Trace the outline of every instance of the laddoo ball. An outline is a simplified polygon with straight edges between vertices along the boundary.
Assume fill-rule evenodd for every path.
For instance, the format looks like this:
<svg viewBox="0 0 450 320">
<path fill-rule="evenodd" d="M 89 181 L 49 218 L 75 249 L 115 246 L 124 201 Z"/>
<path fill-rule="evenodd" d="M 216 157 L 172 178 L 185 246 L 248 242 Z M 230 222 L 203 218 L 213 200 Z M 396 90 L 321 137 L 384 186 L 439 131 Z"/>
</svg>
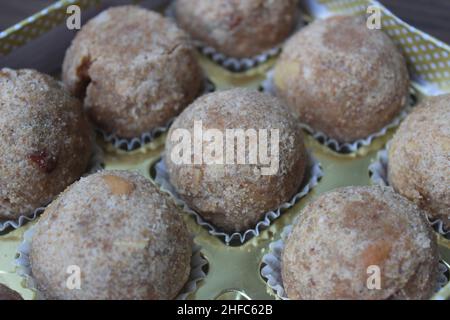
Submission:
<svg viewBox="0 0 450 320">
<path fill-rule="evenodd" d="M 251 89 L 233 89 L 212 93 L 201 97 L 192 104 L 176 119 L 169 132 L 166 144 L 164 160 L 170 177 L 170 182 L 183 200 L 206 220 L 221 230 L 228 232 L 241 232 L 254 227 L 264 216 L 266 212 L 277 209 L 281 204 L 288 201 L 298 192 L 304 178 L 308 159 L 304 145 L 302 131 L 299 124 L 292 115 L 290 109 L 274 97 Z M 192 141 L 194 151 L 190 154 L 190 144 L 186 149 L 180 148 L 187 140 Z M 200 123 L 204 134 L 196 136 L 196 124 Z M 187 161 L 174 160 L 184 151 Z M 213 138 L 207 134 L 209 130 L 220 135 Z M 188 133 L 188 137 L 182 137 L 177 133 Z M 220 142 L 219 150 L 211 147 Z M 195 148 L 204 151 L 197 154 Z M 210 153 L 213 161 L 208 162 Z"/>
<path fill-rule="evenodd" d="M 0 301 L 3 300 L 23 300 L 23 299 L 19 293 L 2 284 L 0 284 Z"/>
<path fill-rule="evenodd" d="M 28 215 L 37 208 L 45 205 L 86 172 L 93 149 L 93 132 L 83 112 L 80 102 L 69 94 L 61 83 L 49 76 L 30 69 L 13 70 L 5 68 L 0 70 L 0 220 L 16 219 L 22 215 Z"/>
<path fill-rule="evenodd" d="M 154 12 L 134 6 L 122 6 L 107 9 L 89 21 L 78 33 L 66 53 L 63 65 L 63 80 L 72 93 L 83 99 L 85 108 L 91 119 L 100 130 L 126 138 L 136 137 L 155 128 L 166 126 L 169 121 L 180 113 L 202 90 L 204 79 L 202 71 L 195 58 L 195 49 L 191 46 L 188 36 L 169 20 Z"/>
<path fill-rule="evenodd" d="M 175 298 L 187 281 L 190 273 L 191 246 L 192 242 L 180 211 L 167 195 L 161 192 L 146 178 L 136 172 L 126 171 L 103 171 L 81 179 L 72 185 L 48 207 L 36 226 L 31 242 L 30 257 L 32 275 L 40 292 L 47 299 L 84 299 L 116 300 L 123 299 L 150 300 Z"/>
<path fill-rule="evenodd" d="M 177 23 L 191 34 L 193 38 L 202 42 L 231 57 L 240 58 L 246 58 L 255 56 L 280 44 L 288 37 L 295 27 L 298 18 L 298 0 L 284 0 L 280 1 L 266 0 L 176 0 L 175 5 L 175 12 Z"/>
<path fill-rule="evenodd" d="M 441 220 L 445 229 L 450 231 L 450 98 L 448 94 L 427 99 L 410 114 L 402 124 L 389 145 L 388 156 L 388 177 L 389 183 L 396 191 L 415 203 L 426 211 L 432 220 Z"/>
<path fill-rule="evenodd" d="M 341 143 L 350 142 L 365 138 L 379 131 L 393 120 L 406 105 L 409 91 L 409 75 L 403 55 L 387 35 L 380 30 L 371 30 L 367 28 L 365 19 L 358 17 L 337 16 L 322 20 L 318 20 L 294 34 L 284 46 L 282 55 L 275 65 L 274 82 L 276 94 L 286 102 L 297 114 L 300 120 L 310 126 L 313 130 L 322 132 Z"/>
<path fill-rule="evenodd" d="M 370 186 L 372 187 L 344 187 L 321 195 L 304 208 L 286 242 L 282 257 L 282 277 L 285 290 L 290 299 L 314 300 L 319 299 L 353 299 L 364 300 L 387 299 L 430 299 L 437 285 L 438 263 L 438 252 L 435 234 L 429 225 L 423 212 L 414 204 L 387 187 Z"/>
</svg>

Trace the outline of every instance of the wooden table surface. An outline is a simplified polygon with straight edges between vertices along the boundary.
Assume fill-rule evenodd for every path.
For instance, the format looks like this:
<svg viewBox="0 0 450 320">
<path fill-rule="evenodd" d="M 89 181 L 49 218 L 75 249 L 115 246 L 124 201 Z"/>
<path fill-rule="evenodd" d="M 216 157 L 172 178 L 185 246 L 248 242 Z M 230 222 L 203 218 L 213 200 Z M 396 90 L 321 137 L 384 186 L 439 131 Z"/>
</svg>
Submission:
<svg viewBox="0 0 450 320">
<path fill-rule="evenodd" d="M 445 42 L 450 44 L 450 0 L 379 0 L 398 16 L 410 24 L 436 37 Z M 50 4 L 55 1 L 49 0 L 2 0 L 0 3 L 0 31 Z"/>
</svg>

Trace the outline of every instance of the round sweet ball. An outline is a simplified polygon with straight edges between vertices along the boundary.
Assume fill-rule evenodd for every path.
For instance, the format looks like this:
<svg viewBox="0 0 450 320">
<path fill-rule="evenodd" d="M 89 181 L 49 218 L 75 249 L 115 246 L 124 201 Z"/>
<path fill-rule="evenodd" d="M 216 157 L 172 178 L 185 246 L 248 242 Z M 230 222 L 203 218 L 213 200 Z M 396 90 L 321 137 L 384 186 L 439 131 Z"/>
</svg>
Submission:
<svg viewBox="0 0 450 320">
<path fill-rule="evenodd" d="M 298 0 L 285 0 L 281 1 L 263 0 L 246 0 L 242 1 L 218 0 L 214 1 L 206 0 L 177 0 L 175 4 L 176 19 L 179 25 L 190 33 L 192 37 L 214 48 L 220 52 L 229 56 L 239 58 L 245 58 L 257 55 L 276 46 L 285 40 L 293 30 L 298 18 Z"/>
<path fill-rule="evenodd" d="M 207 221 L 225 232 L 240 232 L 253 228 L 263 217 L 266 212 L 277 209 L 281 204 L 290 200 L 294 194 L 298 192 L 304 176 L 307 159 L 301 128 L 286 106 L 274 97 L 249 89 L 233 89 L 209 94 L 198 99 L 192 104 L 176 119 L 169 132 L 164 157 L 171 183 L 181 198 Z"/>
<path fill-rule="evenodd" d="M 33 276 L 38 288 L 46 299 L 134 299 L 138 300 L 175 298 L 187 281 L 190 272 L 191 240 L 180 212 L 167 195 L 162 193 L 146 178 L 136 172 L 118 171 L 105 171 L 85 177 L 71 186 L 49 206 L 35 228 L 31 244 L 30 259 Z"/>
<path fill-rule="evenodd" d="M 379 30 L 371 30 L 367 28 L 365 19 L 357 17 L 337 16 L 322 20 L 318 20 L 295 34 L 285 45 L 281 56 L 275 67 L 274 80 L 276 94 L 285 100 L 298 114 L 302 122 L 340 142 L 352 142 L 377 132 L 390 123 L 406 104 L 409 90 L 409 76 L 404 57 L 387 35 Z"/>
<path fill-rule="evenodd" d="M 442 221 L 445 229 L 450 230 L 450 127 L 450 95 L 442 95 L 427 100 L 415 109 L 405 120 L 401 125 L 390 144 L 388 154 L 389 159 L 388 172 L 388 179 L 390 184 L 396 191 L 412 201 L 425 210 L 431 219 Z"/>
<path fill-rule="evenodd" d="M 136 137 L 157 127 L 165 126 L 170 120 L 181 112 L 202 90 L 204 77 L 195 57 L 195 50 L 191 45 L 187 35 L 173 23 L 159 14 L 136 6 L 121 6 L 104 11 L 84 25 L 73 41 L 66 53 L 63 65 L 63 80 L 73 94 L 83 99 L 86 110 L 97 127 L 108 133 L 113 133 L 125 138 Z"/>
<path fill-rule="evenodd" d="M 19 293 L 2 284 L 0 284 L 0 301 L 5 300 L 23 300 L 23 299 Z"/>
<path fill-rule="evenodd" d="M 82 111 L 82 107 L 78 100 L 72 97 L 62 84 L 51 77 L 29 69 L 14 70 L 5 68 L 0 70 L 0 220 L 6 220 L 15 219 L 22 215 L 31 213 L 35 209 L 46 204 L 82 175 L 87 169 L 92 150 L 93 134 L 92 130 Z"/>
<path fill-rule="evenodd" d="M 389 187 L 370 186 L 372 187 L 349 187 L 338 189 L 322 195 L 305 207 L 287 240 L 282 256 L 282 275 L 284 287 L 290 299 L 360 299 L 364 300 L 385 299 L 427 299 L 432 296 L 437 282 L 438 266 L 438 251 L 435 236 L 427 221 L 424 213 L 415 205 L 396 193 Z"/>
</svg>

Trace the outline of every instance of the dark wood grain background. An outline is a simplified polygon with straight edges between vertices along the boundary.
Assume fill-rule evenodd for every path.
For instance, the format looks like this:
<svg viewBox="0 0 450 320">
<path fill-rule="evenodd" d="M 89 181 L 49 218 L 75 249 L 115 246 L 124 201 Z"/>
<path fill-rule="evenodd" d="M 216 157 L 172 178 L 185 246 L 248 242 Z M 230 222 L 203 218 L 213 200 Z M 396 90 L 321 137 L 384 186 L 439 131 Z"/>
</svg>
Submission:
<svg viewBox="0 0 450 320">
<path fill-rule="evenodd" d="M 384 4 L 399 17 L 415 27 L 428 33 L 447 43 L 450 43 L 450 0 L 380 0 Z M 55 1 L 49 0 L 0 0 L 0 31 L 50 4 Z"/>
</svg>

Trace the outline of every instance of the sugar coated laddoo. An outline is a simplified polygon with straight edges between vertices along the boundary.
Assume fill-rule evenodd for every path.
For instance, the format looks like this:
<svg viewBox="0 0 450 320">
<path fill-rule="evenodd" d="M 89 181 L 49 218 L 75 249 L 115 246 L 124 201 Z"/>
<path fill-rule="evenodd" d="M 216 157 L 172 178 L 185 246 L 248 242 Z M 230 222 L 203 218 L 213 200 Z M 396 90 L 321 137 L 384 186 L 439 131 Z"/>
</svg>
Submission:
<svg viewBox="0 0 450 320">
<path fill-rule="evenodd" d="M 410 114 L 401 125 L 390 144 L 388 154 L 388 179 L 390 184 L 396 191 L 412 201 L 425 210 L 433 221 L 437 219 L 442 221 L 445 229 L 450 230 L 450 95 L 447 94 L 427 99 Z"/>
<path fill-rule="evenodd" d="M 157 127 L 166 126 L 170 119 L 177 115 L 201 92 L 204 80 L 202 72 L 195 58 L 195 50 L 191 45 L 187 35 L 172 22 L 155 12 L 134 6 L 123 6 L 108 9 L 89 21 L 77 34 L 66 54 L 63 65 L 63 81 L 75 95 L 84 99 L 84 105 L 91 119 L 101 130 L 126 138 L 136 137 Z"/>
<path fill-rule="evenodd" d="M 167 195 L 161 192 L 146 178 L 136 172 L 124 171 L 103 171 L 84 178 L 72 185 L 49 206 L 36 226 L 31 242 L 30 259 L 33 276 L 38 288 L 46 299 L 171 299 L 175 298 L 187 281 L 190 274 L 191 240 L 180 212 Z M 78 273 L 81 277 L 78 283 L 80 289 L 73 289 L 77 283 L 74 279 Z M 67 283 L 73 286 L 68 288 Z"/>
<path fill-rule="evenodd" d="M 252 57 L 272 48 L 281 43 L 286 39 L 294 28 L 298 17 L 298 0 L 284 0 L 280 1 L 266 0 L 217 0 L 213 1 L 207 0 L 176 0 L 175 5 L 176 20 L 181 27 L 186 30 L 196 39 L 231 57 L 242 58 Z"/>
<path fill-rule="evenodd" d="M 72 97 L 62 84 L 51 77 L 30 69 L 13 70 L 5 68 L 0 70 L 0 220 L 6 220 L 15 219 L 22 215 L 30 214 L 36 208 L 45 205 L 85 172 L 87 168 L 92 151 L 93 135 L 92 129 L 82 111 L 82 107 L 78 100 Z"/>
<path fill-rule="evenodd" d="M 0 284 L 0 301 L 3 300 L 23 300 L 23 299 L 20 294 L 6 286 L 2 284 Z"/>
<path fill-rule="evenodd" d="M 435 234 L 428 224 L 424 213 L 414 204 L 396 193 L 389 187 L 370 186 L 372 187 L 348 187 L 335 190 L 320 196 L 304 208 L 286 242 L 282 257 L 282 274 L 283 284 L 289 298 L 306 300 L 315 299 L 430 299 L 437 285 L 438 263 L 438 252 Z"/>
<path fill-rule="evenodd" d="M 298 32 L 285 44 L 282 54 L 275 67 L 274 80 L 276 94 L 296 111 L 301 121 L 307 124 L 316 131 L 320 131 L 340 142 L 350 142 L 368 137 L 392 122 L 406 104 L 409 90 L 409 76 L 404 57 L 388 36 L 380 30 L 371 30 L 367 28 L 365 19 L 359 17 L 337 16 L 322 20 L 318 20 Z"/>
<path fill-rule="evenodd" d="M 302 130 L 289 109 L 276 98 L 250 89 L 234 89 L 208 94 L 198 99 L 192 104 L 176 119 L 169 132 L 164 157 L 171 183 L 179 195 L 190 207 L 215 226 L 227 232 L 240 232 L 254 227 L 268 211 L 277 209 L 282 203 L 289 201 L 301 186 L 308 158 L 304 147 Z M 191 141 L 194 151 L 191 153 Z M 183 159 L 177 159 L 181 153 Z M 199 126 L 202 132 L 199 136 Z"/>
</svg>

